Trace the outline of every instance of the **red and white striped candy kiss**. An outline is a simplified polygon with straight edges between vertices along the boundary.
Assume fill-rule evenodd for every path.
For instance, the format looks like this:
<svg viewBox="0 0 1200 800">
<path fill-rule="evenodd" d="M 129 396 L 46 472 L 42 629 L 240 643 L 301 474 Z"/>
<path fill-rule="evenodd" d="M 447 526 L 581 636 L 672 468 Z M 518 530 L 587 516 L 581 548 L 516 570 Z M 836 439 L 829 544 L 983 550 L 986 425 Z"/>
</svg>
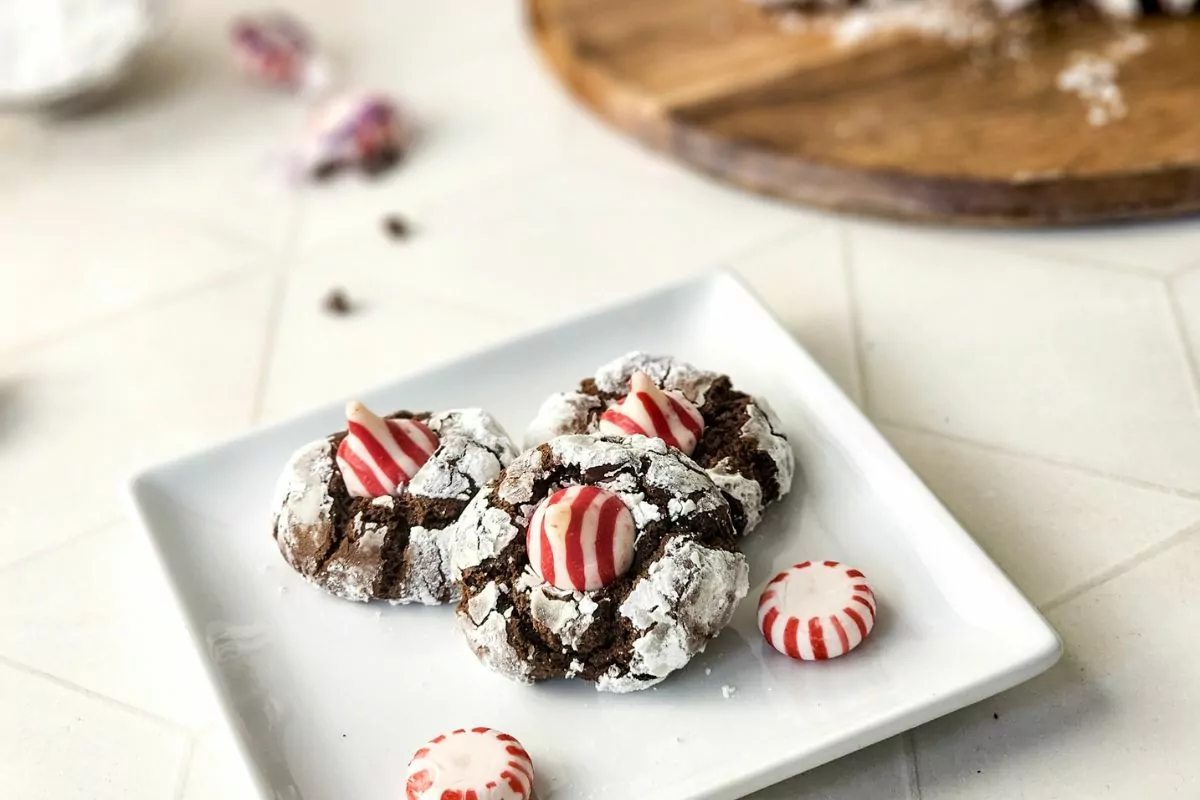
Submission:
<svg viewBox="0 0 1200 800">
<path fill-rule="evenodd" d="M 513 736 L 485 727 L 457 730 L 436 737 L 414 753 L 407 770 L 405 800 L 529 800 L 532 794 L 533 766 L 529 755 Z"/>
<path fill-rule="evenodd" d="M 789 568 L 772 579 L 760 597 L 758 609 L 759 628 L 768 643 L 781 653 L 797 660 L 823 660 L 843 655 L 858 646 L 870 633 L 875 623 L 877 606 L 875 597 L 862 572 L 834 561 L 814 562 L 806 561 Z"/>
<path fill-rule="evenodd" d="M 631 512 L 618 496 L 593 486 L 572 486 L 555 492 L 538 506 L 531 519 L 527 532 L 527 551 L 532 567 L 547 583 L 564 590 L 589 591 L 608 585 L 628 570 L 633 561 L 635 529 Z"/>
<path fill-rule="evenodd" d="M 350 496 L 370 498 L 398 494 L 437 448 L 439 443 L 438 437 L 422 422 L 412 419 L 384 419 L 376 415 L 359 402 L 351 401 L 347 406 L 348 434 L 339 444 L 336 460 Z"/>
<path fill-rule="evenodd" d="M 599 431 L 606 435 L 625 436 L 639 434 L 663 439 L 667 444 L 689 455 L 693 452 L 704 428 L 703 418 L 698 410 L 678 392 L 663 392 L 646 373 L 636 372 L 630 378 L 630 390 L 627 396 L 604 412 L 600 418 Z"/>
</svg>

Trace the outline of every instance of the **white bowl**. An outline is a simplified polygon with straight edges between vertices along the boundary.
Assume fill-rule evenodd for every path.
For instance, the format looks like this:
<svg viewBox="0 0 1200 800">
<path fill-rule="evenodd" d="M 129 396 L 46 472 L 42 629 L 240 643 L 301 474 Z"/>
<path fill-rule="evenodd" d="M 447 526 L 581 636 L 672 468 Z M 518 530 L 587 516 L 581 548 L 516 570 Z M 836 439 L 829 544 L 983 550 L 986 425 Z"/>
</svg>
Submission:
<svg viewBox="0 0 1200 800">
<path fill-rule="evenodd" d="M 142 24 L 125 29 L 106 32 L 99 28 L 91 38 L 91 53 L 58 70 L 47 72 L 44 78 L 18 78 L 14 70 L 7 70 L 2 61 L 16 58 L 22 47 L 31 47 L 29 37 L 37 35 L 31 19 L 26 28 L 17 32 L 8 30 L 11 40 L 6 41 L 4 24 L 0 20 L 0 109 L 23 110 L 47 109 L 96 98 L 119 85 L 128 75 L 137 59 L 163 30 L 168 0 L 141 0 Z M 53 36 L 54 21 L 47 10 L 59 5 L 67 13 L 72 10 L 78 15 L 92 13 L 95 3 L 73 4 L 67 0 L 43 0 L 37 5 L 47 13 L 45 36 Z M 22 4 L 21 12 L 30 5 Z M 12 9 L 5 13 L 16 14 Z"/>
</svg>

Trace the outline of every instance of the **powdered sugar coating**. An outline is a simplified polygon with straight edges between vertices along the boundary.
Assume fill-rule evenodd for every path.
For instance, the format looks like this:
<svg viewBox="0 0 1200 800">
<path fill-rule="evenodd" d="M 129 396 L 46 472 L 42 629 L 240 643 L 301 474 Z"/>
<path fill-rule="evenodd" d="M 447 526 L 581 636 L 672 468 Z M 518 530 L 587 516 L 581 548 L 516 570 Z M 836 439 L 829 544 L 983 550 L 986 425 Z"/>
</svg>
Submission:
<svg viewBox="0 0 1200 800">
<path fill-rule="evenodd" d="M 461 605 L 458 614 L 464 628 L 468 633 L 468 639 L 482 663 L 492 670 L 519 682 L 532 683 L 529 665 L 509 642 L 507 631 L 507 619 L 497 608 L 498 587 L 495 581 L 488 583 L 481 592 L 468 600 L 465 615 Z"/>
<path fill-rule="evenodd" d="M 661 389 L 678 391 L 704 414 L 706 402 L 715 383 L 724 378 L 720 374 L 703 370 L 669 356 L 653 356 L 635 350 L 602 366 L 593 377 L 596 390 L 607 395 L 624 395 L 634 372 L 645 372 Z M 533 447 L 552 438 L 569 434 L 596 433 L 599 429 L 599 417 L 613 401 L 582 391 L 557 393 L 545 400 L 527 431 L 525 441 L 527 447 Z M 745 408 L 746 420 L 740 428 L 740 435 L 753 443 L 755 448 L 767 454 L 776 467 L 776 500 L 789 493 L 794 478 L 795 460 L 791 446 L 783 434 L 781 424 L 764 400 L 754 398 Z M 770 493 L 753 474 L 738 470 L 730 460 L 724 459 L 716 464 L 707 464 L 711 479 L 732 498 L 741 504 L 744 521 L 741 532 L 749 532 L 760 522 Z"/>
<path fill-rule="evenodd" d="M 624 692 L 651 686 L 682 666 L 725 626 L 748 589 L 746 560 L 742 554 L 703 543 L 695 526 L 702 518 L 732 536 L 725 497 L 696 464 L 658 439 L 637 436 L 614 440 L 575 434 L 553 439 L 545 447 L 519 455 L 497 480 L 477 494 L 452 529 L 452 572 L 465 588 L 457 616 L 469 642 L 486 666 L 521 682 L 534 679 L 530 648 L 545 646 L 560 651 L 565 660 L 555 673 L 535 677 L 578 677 L 588 670 L 593 651 L 581 647 L 603 603 L 609 603 L 609 619 L 615 607 L 642 633 L 632 639 L 623 664 L 614 663 L 605 674 L 590 674 L 600 690 Z M 524 598 L 519 604 L 496 589 L 497 579 L 514 557 L 524 559 L 525 530 L 537 504 L 560 486 L 564 475 L 588 475 L 587 483 L 618 495 L 634 515 L 638 536 L 652 523 L 666 544 L 644 575 L 613 596 L 606 587 L 589 593 L 565 590 L 549 585 L 525 562 L 512 590 Z M 543 645 L 525 641 L 516 646 L 507 620 L 516 609 L 542 637 Z M 491 579 L 479 585 L 480 571 Z"/>
<path fill-rule="evenodd" d="M 275 528 L 276 540 L 285 558 L 304 574 L 313 572 L 320 566 L 312 559 L 299 554 L 300 537 L 318 536 L 331 525 L 331 511 L 333 502 L 328 490 L 329 482 L 334 470 L 333 447 L 326 438 L 304 446 L 294 453 L 277 482 L 273 506 L 276 510 Z"/>
<path fill-rule="evenodd" d="M 385 564 L 384 546 L 392 532 L 387 525 L 364 519 L 362 512 L 357 513 L 339 541 L 334 516 L 335 501 L 329 489 L 336 468 L 334 443 L 328 437 L 301 447 L 288 462 L 276 488 L 274 535 L 283 556 L 301 575 L 338 597 L 363 602 L 374 599 Z M 415 496 L 466 502 L 476 489 L 495 477 L 516 455 L 515 447 L 494 418 L 479 409 L 461 409 L 432 414 L 426 423 L 439 437 L 439 447 L 414 476 L 405 491 Z M 449 536 L 445 527 L 410 526 L 400 571 L 398 596 L 387 596 L 391 602 L 434 604 L 457 599 L 457 589 L 450 577 Z M 391 510 L 399 500 L 388 495 L 371 500 L 371 505 Z"/>
<path fill-rule="evenodd" d="M 497 556 L 518 534 L 522 534 L 540 498 L 534 499 L 535 482 L 546 479 L 555 464 L 587 471 L 599 467 L 609 467 L 614 471 L 631 467 L 644 455 L 664 455 L 669 449 L 660 440 L 634 436 L 624 442 L 600 439 L 584 435 L 557 437 L 548 443 L 554 459 L 549 463 L 541 449 L 528 450 L 513 460 L 494 487 L 498 498 L 511 505 L 528 507 L 519 528 L 512 518 L 489 503 L 490 486 L 475 496 L 456 524 L 452 549 L 452 574 L 457 581 L 463 570 L 479 565 L 484 559 Z M 596 481 L 594 485 L 619 495 L 630 509 L 639 528 L 657 514 L 657 509 L 650 511 L 643 507 L 642 498 L 628 474 L 618 474 L 608 479 Z M 659 466 L 655 479 L 659 488 L 670 489 L 674 480 L 680 481 L 680 485 L 697 486 L 689 476 L 699 473 L 693 463 L 689 469 L 674 458 L 664 460 L 675 464 Z"/>
<path fill-rule="evenodd" d="M 478 488 L 497 475 L 504 466 L 517 456 L 517 450 L 497 421 L 481 409 L 474 408 L 439 412 L 430 417 L 427 424 L 439 437 L 442 445 L 414 476 L 407 489 L 413 494 L 437 498 L 469 499 Z"/>
<path fill-rule="evenodd" d="M 477 494 L 450 530 L 451 575 L 454 582 L 460 580 L 462 571 L 480 565 L 485 559 L 496 558 L 520 532 L 512 518 L 501 509 L 490 506 L 485 498 L 495 484 L 489 484 Z"/>
<path fill-rule="evenodd" d="M 720 377 L 718 373 L 701 370 L 688 363 L 666 356 L 653 356 L 637 351 L 633 351 L 598 368 L 594 377 L 597 386 L 602 392 L 620 394 L 626 392 L 630 379 L 635 372 L 644 372 L 662 389 L 680 391 L 692 403 L 699 406 L 704 404 L 708 390 L 716 379 Z"/>
<path fill-rule="evenodd" d="M 794 479 L 795 465 L 795 457 L 791 445 L 779 433 L 782 429 L 782 424 L 765 399 L 758 398 L 746 408 L 748 419 L 741 429 L 743 436 L 753 439 L 757 442 L 760 449 L 767 453 L 777 467 L 776 479 L 779 485 L 779 497 L 785 496 L 789 492 Z"/>
<path fill-rule="evenodd" d="M 416 602 L 426 605 L 437 605 L 443 601 L 439 598 L 448 597 L 451 602 L 457 599 L 458 592 L 449 575 L 449 538 L 444 529 L 428 529 L 414 525 L 409 532 L 409 541 L 405 552 L 406 598 L 392 600 L 393 605 Z"/>
<path fill-rule="evenodd" d="M 325 587 L 334 594 L 360 602 L 371 600 L 372 589 L 382 569 L 382 551 L 389 529 L 386 525 L 364 521 L 360 512 L 354 517 L 352 534 L 354 558 L 330 559 L 325 566 Z"/>
<path fill-rule="evenodd" d="M 741 504 L 745 518 L 745 529 L 749 531 L 756 527 L 761 520 L 764 506 L 762 487 L 758 482 L 732 470 L 729 466 L 728 460 L 723 460 L 714 467 L 708 470 L 708 475 L 721 490 Z"/>
<path fill-rule="evenodd" d="M 699 370 L 689 364 L 667 357 L 655 357 L 636 351 L 627 354 L 600 367 L 594 377 L 597 388 L 604 393 L 621 394 L 626 393 L 629 380 L 635 372 L 645 372 L 660 388 L 678 391 L 692 404 L 699 406 L 704 403 L 706 393 L 714 380 L 719 377 L 716 373 Z M 527 431 L 525 439 L 526 448 L 533 447 L 558 436 L 598 430 L 597 419 L 606 404 L 598 397 L 580 392 L 565 392 L 552 395 L 545 400 Z"/>
<path fill-rule="evenodd" d="M 494 487 L 498 497 L 508 504 L 529 506 L 519 528 L 507 514 L 489 503 L 490 485 L 476 495 L 461 516 L 452 535 L 452 575 L 457 581 L 463 571 L 499 554 L 518 534 L 522 535 L 537 503 L 534 497 L 535 482 L 546 479 L 553 464 L 586 471 L 604 467 L 613 472 L 636 465 L 644 456 L 651 459 L 644 480 L 645 484 L 677 494 L 699 494 L 691 513 L 718 509 L 725 501 L 708 489 L 712 484 L 695 464 L 686 458 L 667 457 L 673 452 L 661 440 L 637 436 L 621 440 L 602 439 L 587 435 L 567 435 L 548 442 L 554 460 L 548 464 L 541 449 L 527 450 L 512 461 Z M 659 509 L 643 502 L 644 496 L 636 487 L 630 475 L 623 473 L 593 483 L 597 486 L 620 496 L 630 508 L 639 530 L 660 515 Z"/>
<path fill-rule="evenodd" d="M 698 653 L 704 650 L 708 641 L 728 624 L 739 602 L 748 592 L 748 565 L 743 554 L 704 547 L 692 539 L 676 538 L 668 542 L 664 555 L 652 565 L 647 576 L 639 580 L 620 607 L 620 613 L 643 633 L 633 644 L 633 656 L 627 673 L 601 676 L 598 689 L 620 693 L 639 690 L 660 682 L 672 672 L 683 667 Z"/>
<path fill-rule="evenodd" d="M 517 584 L 517 589 L 528 593 L 530 598 L 530 615 L 533 621 L 555 634 L 569 647 L 577 648 L 583 635 L 592 623 L 598 605 L 589 593 L 561 590 L 547 583 L 531 567 L 527 567 Z"/>
<path fill-rule="evenodd" d="M 524 443 L 528 449 L 562 435 L 587 431 L 592 424 L 593 419 L 604 411 L 604 403 L 600 398 L 577 392 L 555 393 L 545 399 L 526 432 Z"/>
</svg>

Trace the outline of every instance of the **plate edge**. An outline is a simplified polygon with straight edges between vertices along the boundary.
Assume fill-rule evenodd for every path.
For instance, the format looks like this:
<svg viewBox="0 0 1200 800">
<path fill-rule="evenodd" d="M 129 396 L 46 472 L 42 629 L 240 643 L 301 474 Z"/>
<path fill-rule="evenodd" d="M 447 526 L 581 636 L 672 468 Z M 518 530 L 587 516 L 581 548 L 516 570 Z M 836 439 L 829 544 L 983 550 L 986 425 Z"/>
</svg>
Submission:
<svg viewBox="0 0 1200 800">
<path fill-rule="evenodd" d="M 123 505 L 139 530 L 144 543 L 149 545 L 159 570 L 167 579 L 168 589 L 174 609 L 186 628 L 193 650 L 193 655 L 199 662 L 209 688 L 215 699 L 224 732 L 232 739 L 245 772 L 251 778 L 259 800 L 271 800 L 276 794 L 257 764 L 244 735 L 239 731 L 236 714 L 224 685 L 217 671 L 216 661 L 210 658 L 205 646 L 205 640 L 189 616 L 178 582 L 170 578 L 173 572 L 158 538 L 151 530 L 139 493 L 149 482 L 153 469 L 143 469 L 133 473 L 120 482 L 119 492 Z"/>
</svg>

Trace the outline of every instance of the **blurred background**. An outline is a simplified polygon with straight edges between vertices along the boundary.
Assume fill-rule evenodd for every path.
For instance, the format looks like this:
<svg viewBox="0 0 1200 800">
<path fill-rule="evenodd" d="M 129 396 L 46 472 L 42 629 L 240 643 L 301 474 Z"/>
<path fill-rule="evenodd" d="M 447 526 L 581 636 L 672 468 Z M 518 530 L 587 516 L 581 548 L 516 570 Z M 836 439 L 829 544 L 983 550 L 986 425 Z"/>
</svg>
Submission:
<svg viewBox="0 0 1200 800">
<path fill-rule="evenodd" d="M 1029 685 L 808 774 L 755 797 L 921 798 L 1200 796 L 1194 768 L 1200 653 L 1189 636 L 1198 608 L 1179 588 L 1200 570 L 1200 228 L 1190 219 L 1017 230 L 940 226 L 929 219 L 1038 212 L 1056 224 L 1056 208 L 1186 207 L 1199 182 L 1149 183 L 1132 207 L 1084 182 L 1059 195 L 1054 170 L 1119 170 L 1118 146 L 1148 175 L 1157 160 L 1200 154 L 1200 130 L 1173 110 L 1199 98 L 1190 72 L 1120 101 L 1076 73 L 1067 52 L 1050 72 L 1012 80 L 1002 126 L 962 95 L 944 111 L 922 82 L 933 71 L 967 89 L 996 80 L 995 65 L 954 47 L 870 40 L 858 50 L 828 49 L 829 31 L 722 0 L 695 0 L 705 15 L 663 54 L 628 41 L 605 67 L 640 91 L 588 99 L 622 124 L 614 128 L 577 102 L 556 74 L 589 93 L 569 61 L 547 68 L 516 0 L 281 2 L 306 28 L 322 66 L 281 89 L 279 49 L 234 39 L 233 24 L 264 9 L 234 0 L 181 0 L 151 4 L 133 22 L 113 12 L 79 34 L 79 54 L 104 50 L 87 37 L 128 36 L 133 56 L 82 69 L 86 92 L 49 77 L 13 37 L 46 33 L 23 0 L 1 0 L 0 65 L 10 58 L 0 109 L 0 797 L 24 798 L 239 798 L 252 796 L 158 571 L 119 505 L 116 484 L 133 470 L 541 327 L 719 267 L 744 278 L 1058 628 L 1068 645 L 1063 664 Z M 1161 55 L 1122 55 L 1129 27 L 1087 34 L 1087 47 L 1145 87 L 1187 40 L 1153 23 Z M 892 181 L 898 162 L 977 172 L 1002 188 L 966 197 L 930 168 L 913 184 Z M 1033 139 L 1033 173 L 997 175 L 986 134 Z M 789 111 L 806 86 L 848 86 L 820 112 L 824 133 Z M 809 173 L 759 155 L 787 147 L 834 167 Z M 723 57 L 746 67 L 714 94 L 707 71 Z M 791 188 L 799 199 L 863 213 L 841 213 L 763 196 Z M 868 89 L 883 74 L 905 81 L 898 92 Z M 924 218 L 924 224 L 880 221 L 870 211 Z M 694 69 L 674 47 L 712 54 Z M 779 43 L 780 25 L 793 27 L 794 54 Z M 929 120 L 928 139 L 907 137 L 918 119 Z M 733 132 L 718 144 L 688 134 Z M 60 4 L 95 13 L 99 1 Z"/>
</svg>

